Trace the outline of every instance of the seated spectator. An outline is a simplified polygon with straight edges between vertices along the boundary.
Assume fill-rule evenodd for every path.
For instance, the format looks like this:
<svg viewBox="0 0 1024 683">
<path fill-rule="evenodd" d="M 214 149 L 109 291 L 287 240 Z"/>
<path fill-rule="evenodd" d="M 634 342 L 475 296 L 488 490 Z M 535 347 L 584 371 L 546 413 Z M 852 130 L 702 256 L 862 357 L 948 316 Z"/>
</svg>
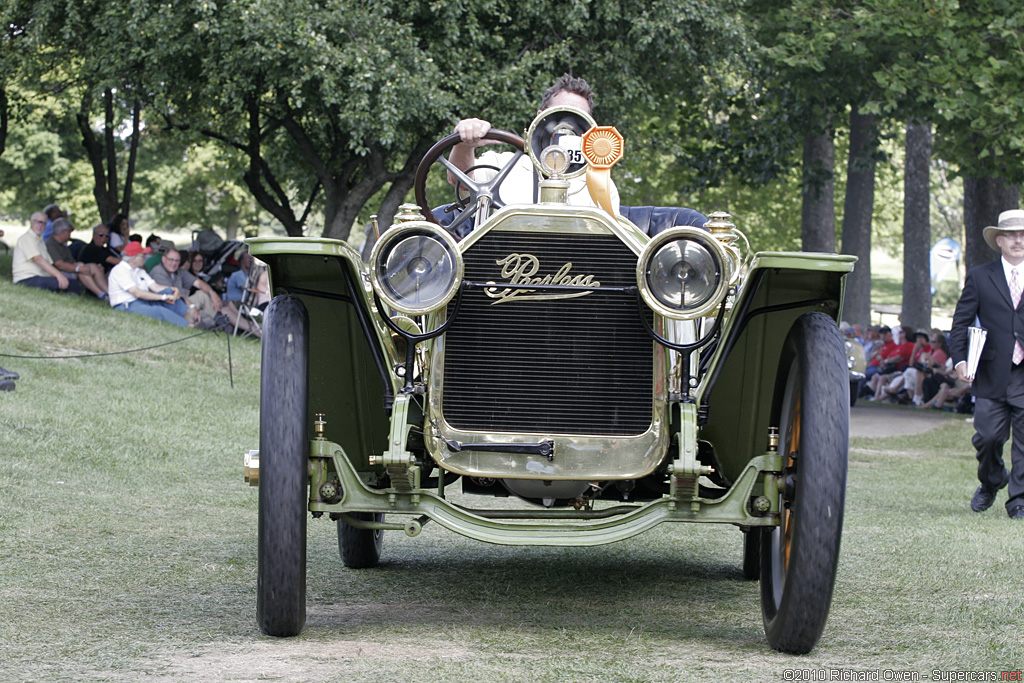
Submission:
<svg viewBox="0 0 1024 683">
<path fill-rule="evenodd" d="M 896 375 L 903 372 L 910 364 L 910 357 L 914 351 L 914 332 L 904 325 L 902 329 L 898 328 L 887 337 L 889 341 L 879 349 L 878 361 L 868 367 L 866 375 L 870 375 L 870 381 L 868 385 L 871 390 L 871 400 L 880 400 L 886 396 L 885 388 Z M 902 332 L 902 338 L 910 341 L 898 343 L 892 338 Z M 883 341 L 887 340 L 885 332 L 888 328 L 883 328 L 881 332 Z M 875 372 L 870 373 L 872 366 Z"/>
<path fill-rule="evenodd" d="M 106 276 L 103 269 L 99 264 L 91 263 L 82 263 L 75 259 L 68 246 L 73 227 L 68 218 L 59 218 L 53 222 L 52 235 L 45 243 L 54 266 L 59 270 L 65 273 L 69 280 L 78 279 L 84 287 L 101 299 L 107 296 L 108 289 Z"/>
<path fill-rule="evenodd" d="M 63 291 L 78 293 L 82 292 L 82 285 L 77 279 L 71 280 L 53 265 L 52 259 L 43 241 L 42 234 L 46 224 L 46 215 L 38 211 L 30 217 L 30 229 L 23 234 L 16 244 L 12 260 L 12 279 L 14 283 L 55 291 Z"/>
<path fill-rule="evenodd" d="M 867 366 L 865 372 L 865 379 L 860 389 L 860 395 L 865 396 L 873 396 L 877 388 L 875 377 L 880 371 L 884 365 L 884 359 L 893 354 L 898 344 L 893 338 L 892 330 L 887 325 L 878 329 L 878 338 L 870 343 L 870 351 L 866 344 L 866 356 Z"/>
<path fill-rule="evenodd" d="M 52 235 L 52 225 L 55 220 L 59 218 L 66 218 L 70 215 L 68 212 L 61 209 L 58 204 L 54 203 L 46 206 L 43 211 L 46 217 L 46 225 L 42 234 L 44 242 Z"/>
<path fill-rule="evenodd" d="M 916 370 L 912 365 L 920 362 L 923 354 L 931 352 L 928 333 L 923 332 L 916 332 L 908 335 L 914 342 L 908 341 L 897 346 L 897 354 L 889 357 L 888 362 L 898 366 L 886 375 L 876 375 L 876 392 L 872 400 L 887 399 L 891 400 L 898 399 L 900 394 L 904 389 L 912 389 L 916 382 Z M 887 375 L 888 381 L 877 379 Z M 908 328 L 904 327 L 904 333 Z"/>
<path fill-rule="evenodd" d="M 866 334 L 863 341 L 865 356 L 868 359 L 872 358 L 872 354 L 874 350 L 881 347 L 882 343 L 880 336 L 881 327 L 872 325 L 868 327 Z"/>
<path fill-rule="evenodd" d="M 237 303 L 241 303 L 245 296 L 250 272 L 254 262 L 253 257 L 247 251 L 243 251 L 239 258 L 240 269 L 231 274 L 227 279 L 225 296 L 225 300 Z"/>
<path fill-rule="evenodd" d="M 945 336 L 940 330 L 933 329 L 929 335 L 930 351 L 923 354 L 904 372 L 904 387 L 908 392 L 913 389 L 911 402 L 918 406 L 932 398 L 938 391 L 940 383 L 948 378 L 951 384 L 956 375 L 952 370 L 952 363 L 948 346 Z"/>
<path fill-rule="evenodd" d="M 121 256 L 118 251 L 108 246 L 109 231 L 105 225 L 97 224 L 93 229 L 92 239 L 82 250 L 79 256 L 79 260 L 84 263 L 95 263 L 101 265 L 108 277 L 112 269 L 121 262 Z"/>
<path fill-rule="evenodd" d="M 960 380 L 955 371 L 952 374 L 952 384 L 944 382 L 940 384 L 936 393 L 933 397 L 922 402 L 918 407 L 921 408 L 944 409 L 947 402 L 952 401 L 959 405 L 964 396 L 969 394 L 971 388 L 971 384 Z M 970 412 L 968 409 L 962 412 Z M 967 405 L 969 408 L 970 404 L 968 401 Z"/>
<path fill-rule="evenodd" d="M 245 250 L 239 257 L 240 270 L 236 271 L 230 275 L 227 281 L 227 290 L 225 294 L 225 299 L 234 302 L 242 302 L 248 292 L 256 295 L 252 303 L 255 307 L 261 310 L 265 309 L 271 298 L 270 294 L 269 281 L 265 268 L 259 268 L 255 282 L 250 289 L 249 283 L 255 259 Z"/>
<path fill-rule="evenodd" d="M 151 274 L 154 267 L 160 263 L 160 259 L 166 250 L 174 245 L 169 242 L 164 246 L 163 240 L 155 234 L 151 234 L 145 241 L 145 247 L 150 248 L 152 253 L 147 257 L 144 266 L 145 270 Z"/>
<path fill-rule="evenodd" d="M 958 373 L 954 371 L 952 360 L 946 351 L 936 350 L 929 354 L 923 354 L 920 361 L 914 365 L 916 382 L 912 404 L 920 407 L 928 404 L 940 408 L 947 398 L 957 397 L 963 393 L 958 385 L 968 383 L 958 383 Z M 942 396 L 938 397 L 941 392 Z"/>
<path fill-rule="evenodd" d="M 188 308 L 180 299 L 180 291 L 174 288 L 168 288 L 155 282 L 142 268 L 145 256 L 150 251 L 137 242 L 129 242 L 125 247 L 122 262 L 112 270 L 109 281 L 109 294 L 111 306 L 116 310 L 122 310 L 166 321 L 181 327 L 190 327 L 190 322 L 182 315 Z"/>
<path fill-rule="evenodd" d="M 243 305 L 249 293 L 255 293 L 256 297 L 248 302 L 251 307 L 247 313 L 254 321 L 266 307 L 270 300 L 269 287 L 265 269 L 261 269 L 256 285 L 251 291 L 249 287 L 249 280 L 254 264 L 254 259 L 247 251 L 243 251 L 239 258 L 240 269 L 231 274 L 227 280 L 224 298 L 226 305 L 231 305 L 236 312 L 245 310 Z M 258 325 L 249 321 L 244 315 L 239 315 L 238 328 L 245 330 L 258 337 L 260 333 Z"/>
<path fill-rule="evenodd" d="M 209 284 L 209 280 L 207 275 L 204 271 L 205 263 L 205 259 L 201 252 L 197 251 L 188 252 L 189 254 L 186 265 L 186 269 L 195 277 Z"/>
<path fill-rule="evenodd" d="M 154 268 L 161 263 L 161 259 L 166 251 L 176 247 L 170 240 L 161 240 L 159 247 L 150 247 L 150 245 L 145 245 L 153 250 L 151 254 L 147 257 L 143 266 L 146 271 L 151 274 Z"/>
<path fill-rule="evenodd" d="M 109 246 L 116 250 L 120 253 L 129 239 L 129 222 L 127 217 L 118 212 L 107 224 L 109 236 Z"/>
<path fill-rule="evenodd" d="M 914 393 L 922 398 L 921 402 L 913 401 L 921 408 L 943 409 L 946 401 L 954 401 L 959 407 L 961 398 L 969 398 L 971 384 L 960 380 L 959 375 L 954 369 L 945 335 L 941 331 L 932 329 L 931 339 L 934 346 L 930 365 L 922 356 L 923 367 L 918 368 L 919 389 Z M 970 412 L 970 403 L 968 399 L 965 412 Z"/>
<path fill-rule="evenodd" d="M 226 327 L 230 325 L 233 329 L 238 313 L 233 305 L 223 302 L 220 297 L 209 284 L 194 275 L 186 268 L 180 268 L 181 258 L 180 252 L 172 247 L 161 256 L 161 263 L 153 268 L 151 275 L 157 283 L 178 289 L 189 306 L 197 309 L 202 326 L 209 329 L 219 325 Z"/>
</svg>

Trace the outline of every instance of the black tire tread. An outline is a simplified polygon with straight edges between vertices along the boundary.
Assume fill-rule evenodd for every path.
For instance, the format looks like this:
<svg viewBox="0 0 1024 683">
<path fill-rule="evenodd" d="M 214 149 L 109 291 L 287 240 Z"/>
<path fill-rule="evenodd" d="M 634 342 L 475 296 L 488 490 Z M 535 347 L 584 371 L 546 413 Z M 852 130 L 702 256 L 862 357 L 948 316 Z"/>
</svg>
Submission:
<svg viewBox="0 0 1024 683">
<path fill-rule="evenodd" d="M 795 525 L 789 565 L 779 601 L 775 604 L 771 567 L 772 549 L 767 537 L 762 552 L 762 602 L 766 635 L 771 646 L 777 650 L 801 654 L 809 652 L 820 638 L 829 612 L 838 562 L 845 498 L 849 429 L 849 385 L 842 338 L 833 319 L 823 313 L 808 313 L 798 319 L 786 343 L 796 357 L 800 357 L 803 369 L 800 386 L 801 402 L 801 438 L 798 455 L 796 498 L 793 503 Z M 784 445 L 786 435 L 780 435 Z"/>
<path fill-rule="evenodd" d="M 260 427 L 259 534 L 257 588 L 257 618 L 262 632 L 268 635 L 283 637 L 298 635 L 305 623 L 306 577 L 306 530 L 308 497 L 307 442 L 308 368 L 308 315 L 300 299 L 289 296 L 278 296 L 267 307 L 262 344 Z"/>
<path fill-rule="evenodd" d="M 383 532 L 357 528 L 347 524 L 343 519 L 338 519 L 338 536 L 339 552 L 344 565 L 351 569 L 366 569 L 378 566 L 382 550 Z M 358 512 L 350 514 L 355 518 L 367 521 L 383 521 L 385 515 L 378 513 L 372 513 Z"/>
</svg>

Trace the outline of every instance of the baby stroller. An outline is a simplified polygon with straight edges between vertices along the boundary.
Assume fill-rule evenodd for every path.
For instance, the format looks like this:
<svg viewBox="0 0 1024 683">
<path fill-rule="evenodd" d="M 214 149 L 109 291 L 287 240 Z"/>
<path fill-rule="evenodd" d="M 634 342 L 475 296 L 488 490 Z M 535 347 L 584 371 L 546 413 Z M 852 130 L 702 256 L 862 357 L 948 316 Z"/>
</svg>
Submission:
<svg viewBox="0 0 1024 683">
<path fill-rule="evenodd" d="M 203 255 L 205 264 L 204 269 L 205 279 L 216 291 L 223 293 L 225 288 L 224 281 L 232 273 L 240 269 L 234 255 L 244 246 L 242 242 L 237 240 L 224 240 L 212 230 L 192 231 L 192 251 L 198 251 Z"/>
</svg>

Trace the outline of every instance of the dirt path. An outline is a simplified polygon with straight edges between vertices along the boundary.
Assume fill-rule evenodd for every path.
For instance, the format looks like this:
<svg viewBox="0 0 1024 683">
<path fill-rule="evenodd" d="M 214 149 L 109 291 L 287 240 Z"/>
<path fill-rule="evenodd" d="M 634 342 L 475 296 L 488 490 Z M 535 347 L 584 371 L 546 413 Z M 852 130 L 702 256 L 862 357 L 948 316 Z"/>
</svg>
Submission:
<svg viewBox="0 0 1024 683">
<path fill-rule="evenodd" d="M 898 406 L 886 404 L 875 404 L 860 399 L 851 410 L 850 436 L 859 437 L 880 437 L 919 434 L 930 430 L 952 419 L 963 420 L 965 416 L 931 409 L 919 409 L 908 406 Z"/>
</svg>

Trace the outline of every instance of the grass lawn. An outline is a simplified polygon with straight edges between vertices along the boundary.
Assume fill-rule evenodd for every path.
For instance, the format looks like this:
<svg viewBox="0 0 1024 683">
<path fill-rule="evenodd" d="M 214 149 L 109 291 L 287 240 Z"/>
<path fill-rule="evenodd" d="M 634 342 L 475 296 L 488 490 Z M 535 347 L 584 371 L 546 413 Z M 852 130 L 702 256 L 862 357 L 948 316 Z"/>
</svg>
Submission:
<svg viewBox="0 0 1024 683">
<path fill-rule="evenodd" d="M 741 579 L 740 532 L 729 526 L 666 525 L 626 542 L 590 549 L 511 548 L 470 542 L 431 524 L 416 539 L 388 531 L 382 565 L 375 570 L 347 571 L 338 558 L 334 526 L 325 519 L 309 521 L 309 616 L 302 636 L 281 641 L 260 635 L 255 618 L 257 492 L 242 481 L 242 453 L 258 444 L 259 343 L 236 339 L 231 345 L 234 388 L 229 383 L 226 338 L 211 334 L 138 353 L 64 360 L 0 357 L 0 365 L 22 373 L 15 392 L 0 393 L 0 681 L 590 681 L 843 680 L 833 672 L 903 670 L 932 681 L 932 671 L 1017 671 L 1024 662 L 1024 601 L 1020 565 L 1024 528 L 1002 512 L 1005 492 L 985 515 L 968 510 L 975 479 L 969 425 L 954 416 L 923 436 L 853 439 L 842 557 L 830 619 L 822 639 L 810 656 L 796 657 L 770 651 L 762 633 L 758 585 Z M 97 301 L 33 291 L 9 283 L 9 258 L 0 256 L 0 353 L 34 357 L 110 353 L 175 341 L 190 333 L 162 323 L 113 311 Z M 907 419 L 912 409 L 892 407 L 892 420 Z"/>
</svg>

